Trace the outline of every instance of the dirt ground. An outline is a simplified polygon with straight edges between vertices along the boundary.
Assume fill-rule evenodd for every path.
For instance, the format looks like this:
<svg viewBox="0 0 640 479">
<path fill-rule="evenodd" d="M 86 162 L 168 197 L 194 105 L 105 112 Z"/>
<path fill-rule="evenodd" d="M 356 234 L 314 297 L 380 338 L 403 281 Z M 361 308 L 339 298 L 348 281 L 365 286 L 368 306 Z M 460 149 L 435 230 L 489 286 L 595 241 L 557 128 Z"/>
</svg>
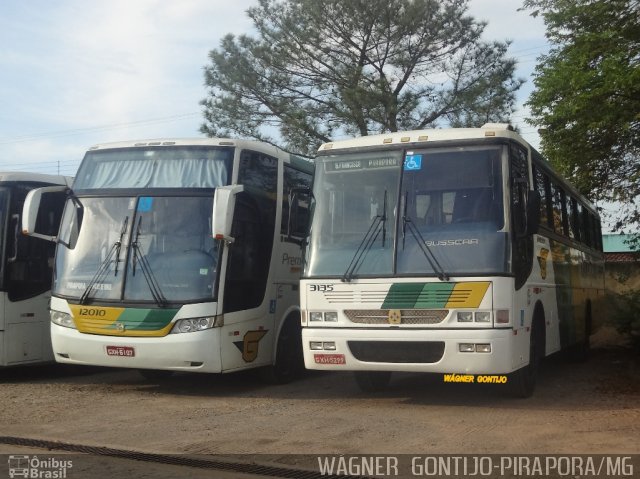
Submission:
<svg viewBox="0 0 640 479">
<path fill-rule="evenodd" d="M 304 379 L 284 386 L 264 385 L 255 372 L 226 375 L 177 375 L 159 382 L 142 379 L 136 371 L 54 366 L 0 370 L 0 435 L 52 440 L 157 453 L 197 455 L 202 454 L 269 454 L 288 462 L 287 454 L 585 454 L 640 454 L 640 358 L 636 352 L 619 346 L 618 338 L 607 330 L 594 338 L 591 359 L 580 364 L 555 356 L 544 361 L 535 395 L 527 400 L 508 397 L 501 385 L 443 384 L 442 375 L 395 374 L 388 390 L 378 394 L 360 392 L 350 373 L 309 373 Z M 16 454 L 25 449 L 0 444 L 0 454 Z"/>
</svg>

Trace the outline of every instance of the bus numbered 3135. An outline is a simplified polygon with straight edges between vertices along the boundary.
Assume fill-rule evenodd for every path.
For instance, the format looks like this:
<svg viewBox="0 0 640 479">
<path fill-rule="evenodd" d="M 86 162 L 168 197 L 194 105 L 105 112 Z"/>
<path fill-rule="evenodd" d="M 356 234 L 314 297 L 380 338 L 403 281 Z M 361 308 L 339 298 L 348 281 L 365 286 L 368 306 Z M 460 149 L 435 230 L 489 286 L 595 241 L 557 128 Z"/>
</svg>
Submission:
<svg viewBox="0 0 640 479">
<path fill-rule="evenodd" d="M 548 163 L 508 125 L 488 124 L 476 129 L 445 129 L 391 133 L 322 144 L 315 162 L 312 217 L 301 287 L 304 356 L 307 369 L 353 370 L 359 387 L 369 391 L 386 387 L 392 371 L 443 373 L 443 380 L 504 384 L 519 397 L 532 395 L 541 358 L 566 348 L 584 351 L 599 322 L 604 295 L 603 258 L 599 215 L 593 205 L 551 169 Z"/>
<path fill-rule="evenodd" d="M 174 371 L 227 372 L 262 366 L 267 376 L 278 382 L 289 381 L 304 369 L 300 339 L 299 282 L 301 267 L 300 240 L 307 228 L 308 202 L 296 200 L 297 191 L 310 188 L 313 170 L 311 163 L 259 142 L 223 139 L 170 139 L 97 145 L 86 152 L 66 201 L 59 234 L 53 240 L 57 243 L 51 304 L 51 339 L 56 362 L 140 369 L 146 377 L 158 378 Z M 26 199 L 23 229 L 38 237 L 38 219 L 42 211 L 42 191 L 36 190 Z"/>
</svg>

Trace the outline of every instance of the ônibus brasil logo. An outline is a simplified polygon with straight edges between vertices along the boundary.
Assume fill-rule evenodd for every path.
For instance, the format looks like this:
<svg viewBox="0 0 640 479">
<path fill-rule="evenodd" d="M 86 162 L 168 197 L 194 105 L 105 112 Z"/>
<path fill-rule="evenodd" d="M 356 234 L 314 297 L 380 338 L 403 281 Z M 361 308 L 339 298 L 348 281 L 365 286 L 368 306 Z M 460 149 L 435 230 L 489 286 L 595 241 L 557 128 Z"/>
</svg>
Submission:
<svg viewBox="0 0 640 479">
<path fill-rule="evenodd" d="M 9 477 L 12 479 L 17 478 L 40 479 L 63 479 L 67 478 L 67 470 L 72 468 L 72 461 L 49 457 L 40 459 L 38 456 L 18 455 L 10 455 L 8 458 Z"/>
</svg>

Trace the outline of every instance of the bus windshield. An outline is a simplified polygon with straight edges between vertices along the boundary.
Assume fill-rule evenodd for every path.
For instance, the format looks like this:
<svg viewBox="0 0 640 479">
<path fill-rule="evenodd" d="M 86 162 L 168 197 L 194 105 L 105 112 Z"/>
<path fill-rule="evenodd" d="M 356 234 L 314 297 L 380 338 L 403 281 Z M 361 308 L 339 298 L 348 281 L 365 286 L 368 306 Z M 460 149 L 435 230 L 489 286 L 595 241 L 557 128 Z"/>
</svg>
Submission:
<svg viewBox="0 0 640 479">
<path fill-rule="evenodd" d="M 434 148 L 411 151 L 390 150 L 379 152 L 336 154 L 317 158 L 314 188 L 315 203 L 306 266 L 305 276 L 373 277 L 391 275 L 448 277 L 453 274 L 491 274 L 508 272 L 508 236 L 505 229 L 501 164 L 505 149 L 501 146 L 466 146 L 451 148 Z M 349 264 L 353 274 L 348 274 Z"/>
<path fill-rule="evenodd" d="M 183 303 L 214 300 L 218 257 L 218 245 L 211 235 L 212 193 L 204 195 L 187 194 L 183 196 L 146 196 L 80 197 L 69 200 L 62 220 L 54 281 L 54 294 L 87 302 L 93 300 L 154 302 L 160 305 L 169 302 Z"/>
<path fill-rule="evenodd" d="M 314 182 L 319 187 L 314 189 L 315 204 L 311 229 L 312 242 L 309 246 L 307 262 L 307 275 L 318 276 L 343 276 L 350 271 L 354 276 L 365 275 L 384 275 L 393 273 L 393 256 L 400 170 L 402 155 L 400 151 L 348 154 L 317 158 L 316 163 L 316 176 Z"/>
<path fill-rule="evenodd" d="M 404 163 L 401 193 L 403 213 L 399 226 L 401 238 L 397 252 L 397 274 L 415 275 L 434 272 L 434 262 L 446 275 L 485 274 L 505 273 L 507 266 L 507 233 L 503 232 L 504 216 L 501 169 L 503 146 L 485 147 L 463 147 L 430 149 L 407 153 Z M 432 254 L 433 261 L 428 261 L 427 254 Z"/>
</svg>

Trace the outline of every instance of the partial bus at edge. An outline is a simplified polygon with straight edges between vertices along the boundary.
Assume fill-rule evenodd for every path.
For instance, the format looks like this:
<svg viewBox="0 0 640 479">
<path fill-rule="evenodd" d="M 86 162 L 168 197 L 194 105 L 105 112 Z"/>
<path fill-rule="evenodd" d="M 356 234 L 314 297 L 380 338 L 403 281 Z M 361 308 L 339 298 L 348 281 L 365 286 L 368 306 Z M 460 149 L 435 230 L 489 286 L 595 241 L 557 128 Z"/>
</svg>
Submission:
<svg viewBox="0 0 640 479">
<path fill-rule="evenodd" d="M 299 287 L 301 264 L 300 240 L 307 228 L 307 205 L 293 199 L 296 190 L 310 188 L 313 170 L 312 163 L 260 142 L 228 139 L 160 139 L 102 144 L 88 149 L 66 200 L 57 244 L 51 305 L 51 338 L 56 362 L 140 369 L 146 377 L 157 378 L 175 372 L 221 373 L 262 366 L 267 376 L 278 382 L 288 381 L 304 370 L 300 340 Z M 33 223 L 38 216 L 41 201 L 36 191 L 25 206 L 25 229 L 37 235 Z"/>
<path fill-rule="evenodd" d="M 314 181 L 312 217 L 301 288 L 304 361 L 308 369 L 354 371 L 357 384 L 367 392 L 386 387 L 393 371 L 441 373 L 443 381 L 491 382 L 525 398 L 533 393 L 540 359 L 561 350 L 585 351 L 602 318 L 604 279 L 600 220 L 595 207 L 552 169 L 542 156 L 507 125 L 489 124 L 477 129 L 444 129 L 390 133 L 327 143 L 319 148 Z"/>
<path fill-rule="evenodd" d="M 21 220 L 23 204 L 28 193 L 33 189 L 54 185 L 66 188 L 71 184 L 71 179 L 63 176 L 23 172 L 0 172 L 0 366 L 18 366 L 54 362 L 50 343 L 48 306 L 50 298 L 54 245 L 41 239 L 31 238 L 21 235 Z M 53 199 L 43 206 L 43 212 L 39 226 L 45 234 L 56 236 L 64 202 Z"/>
</svg>

